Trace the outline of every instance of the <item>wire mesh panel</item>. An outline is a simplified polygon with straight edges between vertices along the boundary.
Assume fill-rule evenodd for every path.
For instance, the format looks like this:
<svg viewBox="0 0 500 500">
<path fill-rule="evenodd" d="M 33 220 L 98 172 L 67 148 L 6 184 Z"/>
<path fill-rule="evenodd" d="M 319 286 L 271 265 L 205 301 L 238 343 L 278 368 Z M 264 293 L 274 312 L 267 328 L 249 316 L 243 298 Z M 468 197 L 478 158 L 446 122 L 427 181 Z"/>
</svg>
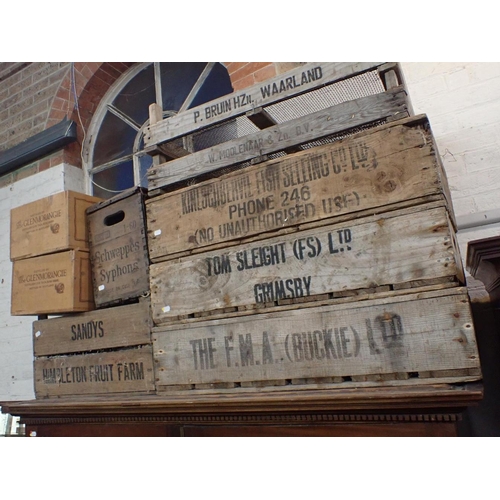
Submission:
<svg viewBox="0 0 500 500">
<path fill-rule="evenodd" d="M 234 93 L 209 103 L 205 107 L 172 118 L 159 125 L 167 128 L 164 134 L 150 132 L 149 140 L 164 141 L 168 144 L 174 142 L 184 129 L 189 130 L 188 122 L 194 119 L 190 131 L 184 136 L 192 154 L 152 168 L 148 173 L 150 191 L 159 188 L 164 192 L 243 168 L 260 161 L 271 160 L 314 147 L 334 142 L 364 130 L 382 125 L 390 119 L 407 117 L 406 94 L 402 86 L 387 90 L 384 83 L 384 72 L 376 65 L 367 66 L 365 71 L 354 71 L 355 65 L 351 67 L 352 74 L 344 74 L 342 78 L 332 77 L 308 90 L 293 92 L 295 86 L 300 88 L 299 82 L 307 80 L 312 75 L 331 73 L 338 76 L 332 65 L 344 63 L 324 63 L 325 70 L 319 63 L 312 63 L 250 88 L 244 93 Z M 243 114 L 238 107 L 244 99 L 248 109 Z M 208 126 L 204 124 L 207 119 L 216 122 Z"/>
</svg>

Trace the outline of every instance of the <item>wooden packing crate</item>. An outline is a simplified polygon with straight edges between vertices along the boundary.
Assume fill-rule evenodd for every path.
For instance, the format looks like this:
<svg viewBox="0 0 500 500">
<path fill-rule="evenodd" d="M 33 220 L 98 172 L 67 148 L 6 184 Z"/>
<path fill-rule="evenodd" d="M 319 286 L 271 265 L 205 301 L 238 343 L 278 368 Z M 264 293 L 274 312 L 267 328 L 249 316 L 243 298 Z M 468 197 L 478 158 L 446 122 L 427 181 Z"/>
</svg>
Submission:
<svg viewBox="0 0 500 500">
<path fill-rule="evenodd" d="M 95 308 L 92 293 L 90 260 L 88 251 L 77 249 L 15 261 L 13 263 L 11 310 L 11 315 L 28 315 L 57 314 L 89 311 Z"/>
<path fill-rule="evenodd" d="M 481 376 L 478 352 L 466 288 L 455 288 L 424 293 L 407 293 L 361 303 L 354 301 L 335 306 L 319 307 L 261 315 L 257 321 L 254 316 L 215 320 L 153 328 L 152 334 L 158 391 L 235 384 L 247 384 L 276 385 L 280 380 L 284 383 L 336 383 L 340 386 L 354 387 L 368 383 L 426 384 L 444 380 L 451 382 L 479 380 Z"/>
<path fill-rule="evenodd" d="M 126 301 L 140 296 L 149 292 L 149 260 L 146 236 L 144 200 L 145 191 L 141 188 L 133 188 L 110 199 L 89 207 L 87 213 L 89 229 L 90 251 L 90 256 L 92 268 L 92 278 L 95 302 L 98 308 Z"/>
<path fill-rule="evenodd" d="M 100 201 L 100 198 L 94 197 L 71 191 L 65 191 L 21 206 L 11 210 L 10 239 L 10 257 L 12 261 L 72 249 L 89 249 L 85 211 L 88 207 Z"/>
<path fill-rule="evenodd" d="M 122 393 L 153 393 L 155 389 L 154 371 L 151 345 L 145 347 L 86 354 L 37 358 L 34 362 L 35 384 L 35 393 L 37 398 L 44 398 L 64 396 L 77 396 Z"/>
<path fill-rule="evenodd" d="M 114 348 L 132 347 L 133 346 L 151 344 L 151 329 L 152 325 L 149 299 L 136 303 L 96 310 L 90 312 L 34 321 L 33 326 L 33 339 L 34 353 L 36 357 L 54 355 L 86 352 Z"/>
<path fill-rule="evenodd" d="M 423 205 L 288 234 L 152 265 L 150 270 L 153 320 L 158 324 L 179 316 L 238 307 L 245 312 L 259 307 L 288 304 L 294 301 L 314 300 L 318 295 L 340 293 L 351 290 L 406 284 L 412 282 L 455 278 L 456 282 L 464 282 L 461 259 L 456 250 L 454 229 L 450 223 L 445 205 L 442 201 Z"/>
<path fill-rule="evenodd" d="M 366 72 L 377 71 L 382 78 L 386 72 L 397 70 L 397 64 L 377 62 L 312 62 L 292 69 L 275 77 L 247 88 L 188 109 L 175 115 L 151 124 L 146 128 L 144 139 L 145 145 L 149 146 L 162 143 L 217 124 L 294 97 Z"/>
<path fill-rule="evenodd" d="M 206 175 L 219 169 L 249 161 L 262 161 L 268 155 L 283 151 L 287 152 L 300 150 L 300 146 L 330 136 L 340 134 L 347 135 L 347 131 L 357 128 L 371 126 L 378 126 L 388 120 L 407 117 L 407 93 L 399 87 L 385 92 L 348 101 L 272 126 L 263 130 L 198 151 L 150 168 L 148 172 L 148 186 L 153 192 L 184 180 Z"/>
<path fill-rule="evenodd" d="M 153 263 L 214 247 L 226 246 L 229 242 L 277 231 L 285 232 L 296 225 L 342 217 L 350 218 L 363 212 L 374 213 L 444 198 L 450 203 L 449 191 L 427 118 L 422 116 L 399 121 L 360 133 L 336 142 L 228 173 L 217 178 L 146 200 L 146 209 L 150 258 Z"/>
</svg>

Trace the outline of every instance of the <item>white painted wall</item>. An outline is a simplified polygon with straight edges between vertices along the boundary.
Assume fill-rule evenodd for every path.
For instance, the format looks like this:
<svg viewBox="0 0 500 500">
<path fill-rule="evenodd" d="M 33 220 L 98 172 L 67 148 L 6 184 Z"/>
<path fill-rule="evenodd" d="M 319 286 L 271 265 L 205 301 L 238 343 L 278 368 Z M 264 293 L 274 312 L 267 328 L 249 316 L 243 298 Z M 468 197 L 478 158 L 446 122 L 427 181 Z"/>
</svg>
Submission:
<svg viewBox="0 0 500 500">
<path fill-rule="evenodd" d="M 34 398 L 33 377 L 33 351 L 31 331 L 32 324 L 36 317 L 15 317 L 10 315 L 10 305 L 12 274 L 12 264 L 10 260 L 10 210 L 16 207 L 59 192 L 65 190 L 84 192 L 84 185 L 83 170 L 70 166 L 62 164 L 0 189 L 0 232 L 2 236 L 0 242 L 0 401 L 26 400 Z"/>
<path fill-rule="evenodd" d="M 499 153 L 500 137 L 500 63 L 401 63 L 415 114 L 424 113 L 428 115 L 449 180 L 457 217 L 474 212 L 486 211 L 500 207 L 497 193 L 500 186 L 500 157 Z"/>
<path fill-rule="evenodd" d="M 500 209 L 500 62 L 485 62 L 481 63 L 467 62 L 435 63 L 401 63 L 402 68 L 415 114 L 425 113 L 429 118 L 430 122 L 448 179 L 452 196 L 454 210 L 459 227 L 462 221 L 474 214 L 479 214 L 483 220 Z M 500 235 L 500 223 L 458 230 L 458 239 L 463 261 L 465 262 L 468 242 L 474 240 Z M 470 286 L 474 288 L 481 288 L 481 284 L 472 279 L 466 272 Z"/>
</svg>

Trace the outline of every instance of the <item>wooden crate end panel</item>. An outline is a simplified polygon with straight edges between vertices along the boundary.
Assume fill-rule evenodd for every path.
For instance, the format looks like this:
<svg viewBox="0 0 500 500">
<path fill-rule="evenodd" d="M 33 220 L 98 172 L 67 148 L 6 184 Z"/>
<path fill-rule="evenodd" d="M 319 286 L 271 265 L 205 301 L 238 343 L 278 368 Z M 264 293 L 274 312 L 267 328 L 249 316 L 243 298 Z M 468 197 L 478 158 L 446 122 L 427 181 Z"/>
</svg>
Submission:
<svg viewBox="0 0 500 500">
<path fill-rule="evenodd" d="M 18 315 L 57 314 L 88 311 L 94 308 L 93 302 L 89 296 L 90 282 L 90 269 L 87 250 L 71 250 L 63 252 L 39 256 L 28 259 L 22 259 L 13 263 L 13 271 L 11 305 L 11 315 Z"/>
<path fill-rule="evenodd" d="M 35 357 L 87 352 L 99 350 L 133 346 L 151 344 L 151 329 L 152 325 L 149 300 L 138 303 L 104 309 L 58 318 L 52 318 L 33 322 L 33 343 Z"/>
<path fill-rule="evenodd" d="M 49 358 L 39 358 L 35 360 L 35 392 L 37 398 L 99 394 L 150 392 L 155 390 L 155 380 L 151 347 L 83 355 L 64 356 Z"/>
</svg>

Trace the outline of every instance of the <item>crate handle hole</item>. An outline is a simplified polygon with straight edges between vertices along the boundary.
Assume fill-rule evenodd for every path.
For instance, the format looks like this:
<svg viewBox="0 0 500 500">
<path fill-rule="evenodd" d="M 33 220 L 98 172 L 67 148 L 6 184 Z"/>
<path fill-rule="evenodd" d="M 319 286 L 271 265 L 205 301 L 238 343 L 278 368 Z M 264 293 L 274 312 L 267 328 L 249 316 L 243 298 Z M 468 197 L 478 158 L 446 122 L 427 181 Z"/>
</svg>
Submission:
<svg viewBox="0 0 500 500">
<path fill-rule="evenodd" d="M 125 217 L 125 213 L 121 210 L 104 218 L 104 224 L 107 226 L 111 226 L 119 223 L 123 221 Z"/>
</svg>

